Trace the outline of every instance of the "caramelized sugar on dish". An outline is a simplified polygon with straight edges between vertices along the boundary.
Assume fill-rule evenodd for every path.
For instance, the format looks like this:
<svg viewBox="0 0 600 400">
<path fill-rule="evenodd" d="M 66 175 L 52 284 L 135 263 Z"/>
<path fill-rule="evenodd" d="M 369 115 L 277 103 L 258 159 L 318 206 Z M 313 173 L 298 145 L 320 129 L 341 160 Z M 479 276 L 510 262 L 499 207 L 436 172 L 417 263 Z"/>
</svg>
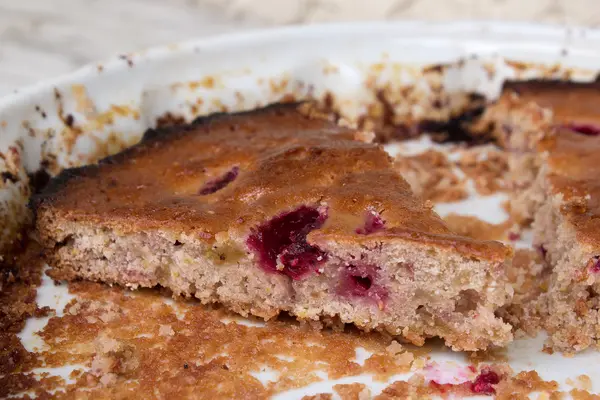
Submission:
<svg viewBox="0 0 600 400">
<path fill-rule="evenodd" d="M 475 350 L 504 345 L 512 339 L 511 327 L 493 314 L 509 300 L 511 291 L 505 279 L 505 263 L 512 251 L 498 242 L 476 240 L 454 234 L 423 200 L 413 194 L 381 147 L 359 139 L 369 136 L 307 113 L 306 105 L 279 104 L 248 112 L 204 117 L 188 125 L 148 131 L 140 144 L 91 166 L 63 171 L 34 201 L 37 233 L 46 250 L 54 279 L 86 279 L 118 284 L 132 288 L 162 286 L 179 295 L 196 297 L 205 303 L 217 302 L 242 315 L 252 314 L 269 320 L 284 311 L 304 320 L 340 320 L 366 330 L 381 330 L 421 346 L 427 337 L 441 337 L 454 350 Z"/>
</svg>

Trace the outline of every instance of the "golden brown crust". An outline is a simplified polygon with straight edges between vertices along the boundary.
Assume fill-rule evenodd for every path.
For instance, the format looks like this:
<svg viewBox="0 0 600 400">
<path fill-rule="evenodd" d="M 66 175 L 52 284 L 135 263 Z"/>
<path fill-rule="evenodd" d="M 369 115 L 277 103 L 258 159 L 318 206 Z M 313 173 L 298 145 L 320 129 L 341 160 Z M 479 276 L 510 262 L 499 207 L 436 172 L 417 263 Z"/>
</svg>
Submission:
<svg viewBox="0 0 600 400">
<path fill-rule="evenodd" d="M 121 153 L 103 160 L 97 165 L 65 171 L 55 178 L 50 187 L 34 200 L 41 238 L 49 236 L 46 226 L 58 219 L 108 227 L 122 233 L 155 229 L 190 234 L 211 243 L 220 231 L 244 237 L 256 225 L 283 212 L 304 205 L 327 206 L 327 223 L 313 234 L 320 235 L 340 235 L 360 240 L 365 238 L 354 231 L 364 223 L 365 212 L 376 211 L 385 219 L 387 233 L 381 238 L 423 241 L 478 258 L 497 260 L 504 259 L 508 252 L 504 246 L 491 242 L 478 242 L 452 234 L 441 219 L 419 199 L 413 196 L 408 185 L 393 169 L 391 160 L 381 147 L 355 140 L 356 131 L 338 126 L 327 120 L 307 117 L 297 110 L 297 104 L 279 104 L 250 112 L 234 114 L 221 114 L 199 119 L 191 125 L 148 132 L 141 143 Z M 214 193 L 201 194 L 203 188 L 220 179 L 236 168 L 240 171 L 233 181 Z"/>
<path fill-rule="evenodd" d="M 589 136 L 580 134 L 564 128 L 558 128 L 553 137 L 543 140 L 540 144 L 540 150 L 547 152 L 548 178 L 552 193 L 556 195 L 561 195 L 564 203 L 561 212 L 575 229 L 579 240 L 600 250 L 600 179 L 600 164 L 598 160 L 600 152 L 600 136 Z"/>
<path fill-rule="evenodd" d="M 597 102 L 600 95 L 600 82 L 578 82 L 551 80 L 532 80 L 528 81 L 509 81 L 505 83 L 503 90 L 504 94 L 511 93 L 516 93 L 523 102 L 526 103 L 531 101 L 537 103 L 540 107 L 552 110 L 555 123 L 562 124 L 569 124 L 575 122 L 582 124 L 600 124 L 600 114 L 598 111 Z"/>
</svg>

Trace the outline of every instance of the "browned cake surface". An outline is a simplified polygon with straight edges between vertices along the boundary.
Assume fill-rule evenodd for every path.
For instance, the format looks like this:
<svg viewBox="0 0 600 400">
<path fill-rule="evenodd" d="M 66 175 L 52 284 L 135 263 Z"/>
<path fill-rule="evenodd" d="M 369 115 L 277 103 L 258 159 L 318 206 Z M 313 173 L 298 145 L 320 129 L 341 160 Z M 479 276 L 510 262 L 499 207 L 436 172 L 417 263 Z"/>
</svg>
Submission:
<svg viewBox="0 0 600 400">
<path fill-rule="evenodd" d="M 497 242 L 480 242 L 453 235 L 438 216 L 411 193 L 407 183 L 394 171 L 388 155 L 378 146 L 354 140 L 357 133 L 322 119 L 310 119 L 297 112 L 296 105 L 278 105 L 254 112 L 232 116 L 220 115 L 200 120 L 191 126 L 147 133 L 141 144 L 95 165 L 63 172 L 36 202 L 40 224 L 49 223 L 47 210 L 52 210 L 52 217 L 113 227 L 123 233 L 148 229 L 164 229 L 190 234 L 211 243 L 218 233 L 233 230 L 245 233 L 261 222 L 282 212 L 303 205 L 327 204 L 327 219 L 325 225 L 312 234 L 352 236 L 357 242 L 369 237 L 354 232 L 365 223 L 363 217 L 368 210 L 375 210 L 384 216 L 387 229 L 377 233 L 382 237 L 399 237 L 409 240 L 425 241 L 490 260 L 503 260 L 509 251 Z M 234 181 L 214 193 L 202 195 L 201 191 L 236 168 L 240 171 Z"/>
<path fill-rule="evenodd" d="M 600 123 L 600 115 L 597 104 L 600 87 L 600 82 L 588 82 L 582 83 L 563 81 L 555 81 L 534 80 L 530 81 L 515 81 L 507 82 L 504 86 L 504 90 L 505 94 L 511 92 L 518 94 L 519 98 L 525 102 L 536 102 L 539 106 L 552 110 L 555 123 L 560 124 L 568 124 L 572 123 L 583 124 L 596 124 Z"/>
<path fill-rule="evenodd" d="M 568 129 L 561 128 L 557 130 L 555 135 L 542 141 L 540 145 L 540 151 L 547 151 L 548 179 L 553 194 L 561 196 L 564 203 L 561 212 L 576 231 L 578 240 L 600 251 L 600 163 L 598 159 L 600 148 L 600 136 L 592 136 L 580 134 Z"/>
</svg>

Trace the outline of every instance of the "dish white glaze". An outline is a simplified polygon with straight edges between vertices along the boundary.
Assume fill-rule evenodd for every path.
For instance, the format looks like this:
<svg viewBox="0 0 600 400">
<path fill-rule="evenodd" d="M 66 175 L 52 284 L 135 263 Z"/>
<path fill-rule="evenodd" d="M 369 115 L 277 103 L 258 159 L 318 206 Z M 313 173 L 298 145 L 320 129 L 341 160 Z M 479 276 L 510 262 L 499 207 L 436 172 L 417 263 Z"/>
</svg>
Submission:
<svg viewBox="0 0 600 400">
<path fill-rule="evenodd" d="M 27 218 L 26 202 L 29 195 L 27 174 L 43 167 L 53 175 L 63 168 L 92 162 L 136 142 L 143 132 L 167 112 L 189 120 L 198 115 L 216 111 L 245 109 L 275 101 L 289 95 L 299 98 L 310 96 L 320 98 L 329 93 L 345 118 L 354 123 L 375 100 L 375 89 L 388 84 L 395 88 L 418 86 L 427 95 L 430 82 L 424 79 L 424 68 L 432 64 L 452 64 L 438 72 L 446 91 L 469 90 L 494 98 L 507 77 L 548 77 L 590 80 L 595 78 L 600 62 L 600 31 L 514 24 L 461 22 L 446 24 L 417 23 L 357 24 L 289 28 L 208 39 L 121 56 L 102 64 L 88 66 L 68 76 L 36 85 L 0 100 L 0 172 L 11 178 L 0 180 L 0 249 L 11 241 L 20 224 Z M 555 379 L 561 383 L 580 374 L 597 376 L 600 371 L 600 355 L 591 351 L 569 358 L 541 353 L 542 338 L 517 341 L 509 347 L 509 362 L 516 371 L 536 369 L 544 379 Z M 443 205 L 438 208 L 441 213 L 470 209 L 485 210 L 480 216 L 497 223 L 503 218 L 499 200 L 478 198 L 467 204 Z M 330 390 L 334 382 L 326 381 L 292 393 L 282 394 L 280 398 L 295 398 Z M 444 371 L 453 371 L 450 362 L 462 362 L 462 356 L 436 350 L 432 356 Z M 27 346 L 34 346 L 34 332 L 44 321 L 31 321 L 22 336 Z M 58 291 L 47 279 L 39 298 L 45 305 Z M 375 393 L 386 385 L 372 382 L 368 376 L 343 380 L 369 382 Z M 419 116 L 418 103 L 403 111 Z M 507 63 L 507 59 L 531 64 L 521 65 Z"/>
</svg>

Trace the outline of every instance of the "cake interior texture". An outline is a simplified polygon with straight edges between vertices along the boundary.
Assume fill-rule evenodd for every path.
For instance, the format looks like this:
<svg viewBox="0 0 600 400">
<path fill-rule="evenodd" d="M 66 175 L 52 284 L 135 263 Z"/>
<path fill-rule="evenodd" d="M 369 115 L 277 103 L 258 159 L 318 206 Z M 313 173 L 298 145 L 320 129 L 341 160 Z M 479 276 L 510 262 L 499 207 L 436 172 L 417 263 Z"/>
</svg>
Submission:
<svg viewBox="0 0 600 400">
<path fill-rule="evenodd" d="M 599 170 L 596 165 L 596 153 L 598 149 L 598 138 L 582 134 L 569 129 L 557 128 L 552 137 L 540 142 L 546 162 L 540 170 L 535 187 L 542 195 L 537 197 L 542 198 L 533 220 L 534 243 L 544 254 L 552 270 L 552 279 L 545 299 L 549 317 L 544 325 L 551 335 L 551 344 L 554 348 L 567 351 L 580 351 L 592 345 L 597 345 L 600 339 L 599 302 L 598 293 L 600 282 L 598 282 L 600 246 L 600 216 L 598 174 Z"/>
<path fill-rule="evenodd" d="M 96 164 L 63 172 L 32 202 L 36 212 L 37 235 L 45 246 L 54 279 L 90 279 L 133 288 L 163 286 L 177 295 L 193 296 L 205 303 L 218 302 L 241 314 L 272 318 L 284 311 L 304 320 L 351 323 L 365 330 L 382 330 L 420 346 L 427 337 L 440 337 L 455 350 L 475 350 L 504 345 L 512 339 L 511 327 L 493 313 L 512 296 L 504 275 L 505 262 L 512 251 L 498 242 L 473 240 L 453 234 L 425 202 L 412 194 L 408 185 L 394 169 L 390 158 L 380 146 L 365 142 L 369 135 L 312 115 L 297 104 L 280 104 L 249 112 L 208 116 L 188 125 L 149 131 L 140 144 Z"/>
<path fill-rule="evenodd" d="M 522 223 L 532 225 L 535 246 L 545 259 L 550 275 L 550 280 L 547 291 L 531 304 L 528 312 L 539 317 L 550 336 L 548 347 L 565 352 L 577 352 L 600 343 L 600 320 L 597 276 L 600 269 L 598 262 L 600 253 L 600 207 L 598 200 L 600 195 L 599 170 L 596 158 L 600 147 L 600 115 L 596 109 L 600 98 L 600 86 L 599 82 L 582 83 L 555 81 L 507 82 L 499 100 L 487 109 L 477 128 L 489 131 L 508 152 L 513 184 L 513 197 L 511 209 Z"/>
</svg>

